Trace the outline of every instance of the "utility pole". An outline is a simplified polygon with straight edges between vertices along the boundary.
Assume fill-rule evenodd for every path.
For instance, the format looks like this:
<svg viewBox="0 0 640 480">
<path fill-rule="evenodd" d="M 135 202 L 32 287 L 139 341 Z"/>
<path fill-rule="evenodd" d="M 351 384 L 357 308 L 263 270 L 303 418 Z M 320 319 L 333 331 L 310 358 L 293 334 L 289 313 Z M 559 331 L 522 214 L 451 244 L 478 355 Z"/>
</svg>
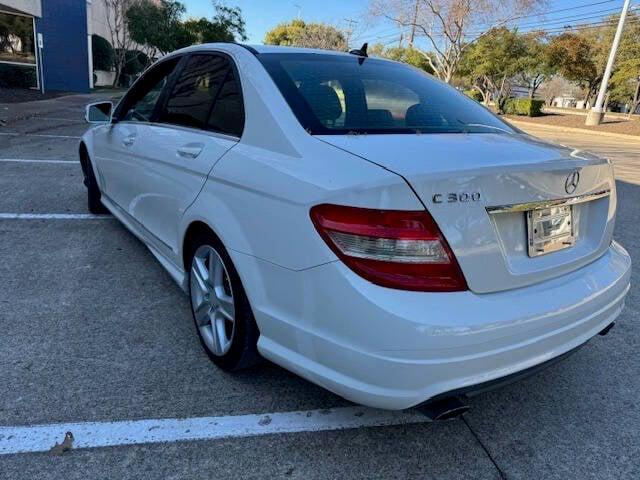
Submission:
<svg viewBox="0 0 640 480">
<path fill-rule="evenodd" d="M 301 12 L 302 8 L 301 5 L 297 4 L 293 4 L 295 5 L 293 6 L 297 8 L 297 19 L 300 20 L 301 18 Z"/>
<path fill-rule="evenodd" d="M 586 119 L 586 125 L 598 125 L 602 122 L 606 105 L 604 105 L 605 97 L 615 58 L 622 34 L 626 18 L 630 3 L 630 0 L 625 0 L 622 10 L 612 46 L 595 105 L 589 112 Z"/>
<path fill-rule="evenodd" d="M 416 0 L 414 9 L 414 13 L 411 30 L 409 42 L 409 47 L 413 47 L 414 40 L 415 36 L 418 13 L 419 5 L 419 0 Z"/>
<path fill-rule="evenodd" d="M 344 20 L 347 24 L 347 28 L 345 31 L 347 37 L 346 40 L 347 46 L 347 50 L 349 49 L 350 45 L 351 37 L 354 29 L 354 25 L 358 23 L 359 22 L 351 18 L 344 18 Z"/>
<path fill-rule="evenodd" d="M 640 100 L 640 74 L 637 79 L 637 85 L 634 97 L 629 114 L 629 118 L 631 118 L 634 113 L 635 115 L 635 111 L 638 105 L 638 101 Z"/>
</svg>

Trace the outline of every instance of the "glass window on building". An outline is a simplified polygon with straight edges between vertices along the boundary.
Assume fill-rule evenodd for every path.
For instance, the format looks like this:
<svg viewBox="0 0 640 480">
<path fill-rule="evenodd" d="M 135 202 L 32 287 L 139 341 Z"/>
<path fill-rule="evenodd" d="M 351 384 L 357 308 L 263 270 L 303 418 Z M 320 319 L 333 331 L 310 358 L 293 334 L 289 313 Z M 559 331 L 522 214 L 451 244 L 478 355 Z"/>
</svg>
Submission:
<svg viewBox="0 0 640 480">
<path fill-rule="evenodd" d="M 0 87 L 11 88 L 15 87 L 32 88 L 37 86 L 36 53 L 35 47 L 34 24 L 32 17 L 0 12 Z"/>
</svg>

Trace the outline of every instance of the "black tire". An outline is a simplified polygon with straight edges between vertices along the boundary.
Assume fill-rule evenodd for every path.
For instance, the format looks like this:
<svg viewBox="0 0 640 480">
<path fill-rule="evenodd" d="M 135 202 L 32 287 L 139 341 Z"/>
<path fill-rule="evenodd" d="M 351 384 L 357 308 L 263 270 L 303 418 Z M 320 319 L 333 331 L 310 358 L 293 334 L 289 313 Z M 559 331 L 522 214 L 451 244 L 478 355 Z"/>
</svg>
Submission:
<svg viewBox="0 0 640 480">
<path fill-rule="evenodd" d="M 87 158 L 82 161 L 84 177 L 84 183 L 87 188 L 87 206 L 90 213 L 95 214 L 106 214 L 110 213 L 106 207 L 101 203 L 101 194 L 93 170 L 90 160 Z"/>
<path fill-rule="evenodd" d="M 222 369 L 228 371 L 237 371 L 251 367 L 261 362 L 262 358 L 257 350 L 257 343 L 259 336 L 259 331 L 251 307 L 240 279 L 231 259 L 223 245 L 215 235 L 207 233 L 199 233 L 192 241 L 189 250 L 189 268 L 188 272 L 190 305 L 192 314 L 201 345 L 213 363 Z M 235 315 L 233 332 L 229 349 L 225 354 L 217 355 L 208 347 L 204 339 L 196 318 L 192 293 L 192 273 L 195 254 L 201 246 L 208 246 L 214 249 L 222 260 L 227 273 L 233 294 Z"/>
</svg>

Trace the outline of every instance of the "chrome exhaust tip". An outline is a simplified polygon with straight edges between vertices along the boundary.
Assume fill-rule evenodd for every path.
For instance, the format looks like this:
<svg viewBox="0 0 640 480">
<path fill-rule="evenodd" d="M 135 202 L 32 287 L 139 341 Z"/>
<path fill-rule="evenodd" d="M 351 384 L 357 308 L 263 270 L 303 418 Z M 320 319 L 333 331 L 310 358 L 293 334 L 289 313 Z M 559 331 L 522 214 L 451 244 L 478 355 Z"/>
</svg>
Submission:
<svg viewBox="0 0 640 480">
<path fill-rule="evenodd" d="M 608 325 L 602 330 L 599 333 L 600 336 L 604 336 L 608 334 L 613 327 L 615 326 L 615 322 L 613 322 Z"/>
<path fill-rule="evenodd" d="M 419 410 L 432 420 L 435 421 L 440 421 L 454 419 L 460 417 L 469 410 L 468 399 L 466 395 L 458 395 L 428 402 L 420 406 Z"/>
</svg>

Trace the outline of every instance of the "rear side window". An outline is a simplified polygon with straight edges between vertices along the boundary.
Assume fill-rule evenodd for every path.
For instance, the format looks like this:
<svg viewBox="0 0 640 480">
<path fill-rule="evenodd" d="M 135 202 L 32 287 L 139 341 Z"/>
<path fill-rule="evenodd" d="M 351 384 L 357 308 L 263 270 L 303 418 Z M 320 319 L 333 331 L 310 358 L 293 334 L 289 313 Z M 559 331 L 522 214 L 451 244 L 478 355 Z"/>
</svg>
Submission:
<svg viewBox="0 0 640 480">
<path fill-rule="evenodd" d="M 190 57 L 175 83 L 168 97 L 164 110 L 160 116 L 159 121 L 165 123 L 195 128 L 203 128 L 206 124 L 216 97 L 226 77 L 229 67 L 229 62 L 226 58 L 216 55 L 195 55 Z"/>
<path fill-rule="evenodd" d="M 233 68 L 229 68 L 227 74 L 226 78 L 219 92 L 208 120 L 207 129 L 239 137 L 242 133 L 244 124 L 244 114 L 243 103 L 239 83 L 236 78 Z"/>
</svg>

